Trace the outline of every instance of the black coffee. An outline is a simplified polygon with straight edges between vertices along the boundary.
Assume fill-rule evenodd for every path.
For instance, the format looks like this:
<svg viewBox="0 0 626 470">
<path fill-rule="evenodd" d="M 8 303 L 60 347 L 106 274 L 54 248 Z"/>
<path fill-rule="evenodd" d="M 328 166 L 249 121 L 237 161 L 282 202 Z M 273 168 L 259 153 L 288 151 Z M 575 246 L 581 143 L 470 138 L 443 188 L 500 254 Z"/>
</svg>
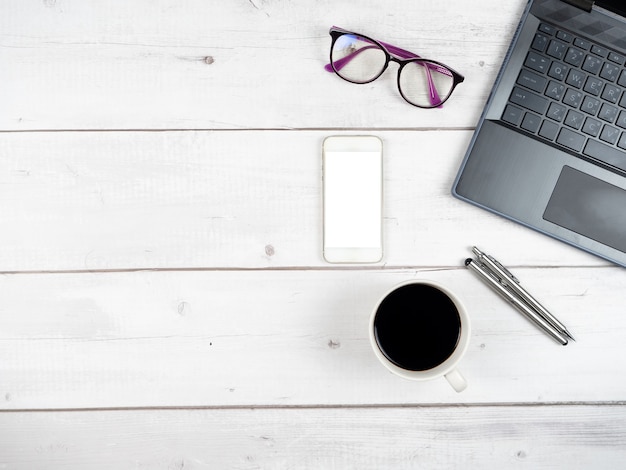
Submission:
<svg viewBox="0 0 626 470">
<path fill-rule="evenodd" d="M 429 370 L 444 362 L 454 351 L 459 340 L 461 329 L 461 320 L 455 304 L 445 293 L 433 286 L 422 284 L 408 284 L 393 291 L 383 300 L 378 308 L 374 322 L 374 332 L 381 352 L 394 364 L 404 369 L 415 371 Z"/>
</svg>

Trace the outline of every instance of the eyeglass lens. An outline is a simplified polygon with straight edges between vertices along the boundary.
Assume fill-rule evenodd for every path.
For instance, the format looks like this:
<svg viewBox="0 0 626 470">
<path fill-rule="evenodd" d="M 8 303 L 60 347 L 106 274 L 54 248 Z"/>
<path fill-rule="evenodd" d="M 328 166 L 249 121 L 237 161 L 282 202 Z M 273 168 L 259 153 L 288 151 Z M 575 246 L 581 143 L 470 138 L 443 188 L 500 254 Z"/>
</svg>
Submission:
<svg viewBox="0 0 626 470">
<path fill-rule="evenodd" d="M 387 61 L 385 52 L 376 44 L 365 38 L 350 34 L 346 34 L 337 38 L 333 45 L 331 56 L 335 71 L 343 78 L 349 81 L 357 83 L 366 83 L 378 77 L 384 69 Z"/>
<path fill-rule="evenodd" d="M 336 39 L 331 50 L 331 58 L 333 67 L 337 74 L 346 80 L 356 83 L 366 83 L 375 79 L 384 71 L 387 61 L 387 55 L 378 44 L 366 38 L 352 34 L 344 34 Z M 402 95 L 408 102 L 421 107 L 437 107 L 450 95 L 454 85 L 454 78 L 451 72 L 443 66 L 424 60 L 418 59 L 407 63 L 401 68 L 398 83 Z"/>
<path fill-rule="evenodd" d="M 398 83 L 401 92 L 405 99 L 411 103 L 423 107 L 433 107 L 438 106 L 447 99 L 453 88 L 454 84 L 454 79 L 451 72 L 445 68 L 431 62 L 425 61 L 413 61 L 406 64 L 401 70 Z"/>
</svg>

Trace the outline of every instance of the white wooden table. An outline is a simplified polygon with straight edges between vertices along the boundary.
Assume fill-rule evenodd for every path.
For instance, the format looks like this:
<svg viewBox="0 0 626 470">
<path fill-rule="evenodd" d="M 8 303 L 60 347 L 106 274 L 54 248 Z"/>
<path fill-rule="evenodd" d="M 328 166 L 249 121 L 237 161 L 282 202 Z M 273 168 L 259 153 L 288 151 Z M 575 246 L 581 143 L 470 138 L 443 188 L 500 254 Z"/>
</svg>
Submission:
<svg viewBox="0 0 626 470">
<path fill-rule="evenodd" d="M 526 0 L 315 1 L 219 0 L 1 0 L 0 19 L 0 469 L 437 468 L 623 468 L 626 457 L 626 270 L 451 198 L 451 185 Z M 466 302 L 473 325 L 470 349 L 460 366 L 470 386 L 458 395 L 442 380 L 416 384 L 393 376 L 377 362 L 368 342 L 367 321 L 375 300 L 391 286 L 417 277 L 442 281 Z M 384 141 L 384 261 L 370 266 L 329 266 L 321 257 L 321 142 L 327 135 L 376 134 Z M 467 77 L 443 109 L 421 110 L 405 104 L 396 90 L 394 67 L 373 84 L 356 87 L 325 71 L 332 24 L 355 30 L 448 64 Z M 566 324 L 578 341 L 561 348 L 461 267 L 473 244 L 501 259 L 548 308 Z"/>
</svg>

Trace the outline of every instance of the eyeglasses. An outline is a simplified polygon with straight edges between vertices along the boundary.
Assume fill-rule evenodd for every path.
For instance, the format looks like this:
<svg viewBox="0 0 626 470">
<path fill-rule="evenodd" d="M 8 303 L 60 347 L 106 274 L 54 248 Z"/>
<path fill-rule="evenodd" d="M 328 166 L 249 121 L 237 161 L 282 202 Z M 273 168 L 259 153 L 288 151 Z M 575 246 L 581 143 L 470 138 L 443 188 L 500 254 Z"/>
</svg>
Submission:
<svg viewBox="0 0 626 470">
<path fill-rule="evenodd" d="M 465 80 L 462 75 L 445 65 L 436 61 L 424 59 L 416 54 L 368 37 L 333 26 L 329 32 L 332 39 L 330 55 L 330 63 L 325 66 L 325 70 L 336 73 L 340 77 L 349 82 L 359 84 L 369 83 L 377 79 L 387 68 L 391 60 L 399 64 L 397 83 L 401 95 L 408 103 L 421 108 L 432 108 L 439 107 L 449 98 L 456 86 Z"/>
</svg>

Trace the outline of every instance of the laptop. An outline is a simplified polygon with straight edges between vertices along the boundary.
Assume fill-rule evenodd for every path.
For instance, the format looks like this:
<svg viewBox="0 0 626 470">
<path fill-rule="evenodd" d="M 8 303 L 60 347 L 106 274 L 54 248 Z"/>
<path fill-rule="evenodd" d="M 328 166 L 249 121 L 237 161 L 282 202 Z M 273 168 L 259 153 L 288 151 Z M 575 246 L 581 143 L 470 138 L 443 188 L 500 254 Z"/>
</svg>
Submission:
<svg viewBox="0 0 626 470">
<path fill-rule="evenodd" d="M 452 188 L 454 196 L 618 264 L 626 267 L 626 1 L 618 0 L 529 0 Z"/>
</svg>

